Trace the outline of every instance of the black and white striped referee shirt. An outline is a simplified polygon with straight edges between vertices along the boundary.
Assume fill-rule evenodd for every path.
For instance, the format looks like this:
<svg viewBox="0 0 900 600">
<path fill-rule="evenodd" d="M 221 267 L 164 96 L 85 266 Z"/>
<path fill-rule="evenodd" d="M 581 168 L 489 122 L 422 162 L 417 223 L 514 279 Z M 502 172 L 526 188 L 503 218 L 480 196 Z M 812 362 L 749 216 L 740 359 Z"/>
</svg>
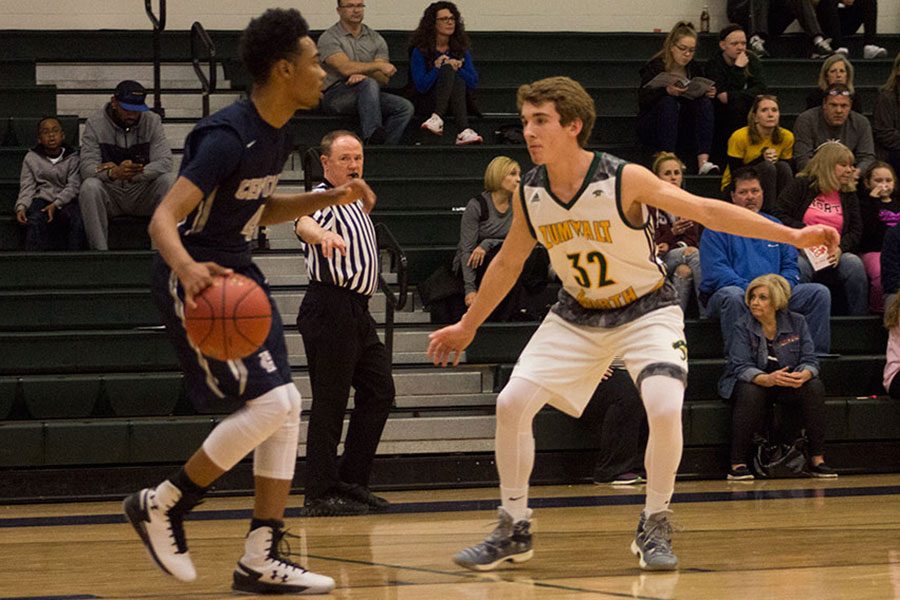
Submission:
<svg viewBox="0 0 900 600">
<path fill-rule="evenodd" d="M 336 285 L 366 296 L 372 296 L 378 288 L 378 251 L 375 230 L 372 220 L 364 210 L 362 200 L 348 205 L 335 205 L 315 212 L 311 217 L 322 228 L 336 233 L 342 237 L 347 247 L 346 256 L 336 251 L 330 260 L 325 258 L 319 244 L 312 245 L 300 240 L 305 257 L 310 280 Z M 323 191 L 334 187 L 326 181 L 314 187 L 312 191 Z"/>
</svg>

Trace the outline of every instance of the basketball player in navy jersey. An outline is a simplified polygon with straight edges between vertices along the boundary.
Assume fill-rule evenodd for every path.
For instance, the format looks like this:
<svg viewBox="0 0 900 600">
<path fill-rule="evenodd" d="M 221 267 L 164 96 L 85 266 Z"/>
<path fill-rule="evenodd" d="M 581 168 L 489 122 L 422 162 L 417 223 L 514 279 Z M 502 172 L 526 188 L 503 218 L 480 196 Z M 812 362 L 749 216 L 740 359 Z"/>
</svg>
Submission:
<svg viewBox="0 0 900 600">
<path fill-rule="evenodd" d="M 580 415 L 614 356 L 619 355 L 641 393 L 649 421 L 649 438 L 645 455 L 648 493 L 631 548 L 645 570 L 675 570 L 679 562 L 672 550 L 669 504 L 682 451 L 682 404 L 687 375 L 687 352 L 678 297 L 656 255 L 649 205 L 726 232 L 807 247 L 820 244 L 836 247 L 840 235 L 828 226 L 793 230 L 721 201 L 696 197 L 655 177 L 649 170 L 609 155 L 584 150 L 596 117 L 593 101 L 580 84 L 566 77 L 554 77 L 521 86 L 517 98 L 529 153 L 537 167 L 523 176 L 513 202 L 514 215 L 510 232 L 487 271 L 475 302 L 459 322 L 432 333 L 428 352 L 436 364 L 456 363 L 478 328 L 513 285 L 536 240 L 547 247 L 553 267 L 563 284 L 559 299 L 523 351 L 509 381 L 496 400 L 496 458 L 502 498 L 497 529 L 481 543 L 457 553 L 455 563 L 479 571 L 494 569 L 504 561 L 523 562 L 533 557 L 527 487 L 534 460 L 533 417 L 548 403 L 574 416 Z"/>
<path fill-rule="evenodd" d="M 199 122 L 187 139 L 179 177 L 154 214 L 148 230 L 159 252 L 154 265 L 153 293 L 185 373 L 187 394 L 199 409 L 231 413 L 214 430 L 178 473 L 156 486 L 131 494 L 124 502 L 125 513 L 160 569 L 180 580 L 192 581 L 197 577 L 183 532 L 183 519 L 216 480 L 252 450 L 255 494 L 252 520 L 243 553 L 233 573 L 233 589 L 240 592 L 278 594 L 327 593 L 335 586 L 332 578 L 310 572 L 281 554 L 279 544 L 284 536 L 283 515 L 295 468 L 301 398 L 291 378 L 281 319 L 273 303 L 271 333 L 259 349 L 245 359 L 222 362 L 204 356 L 188 340 L 182 323 L 184 307 L 219 275 L 237 272 L 252 278 L 269 292 L 262 274 L 252 261 L 249 240 L 257 226 L 289 221 L 330 205 L 362 201 L 370 207 L 376 198 L 360 178 L 324 192 L 292 195 L 273 194 L 290 149 L 290 140 L 283 128 L 297 110 L 318 105 L 324 76 L 306 22 L 297 10 L 271 9 L 249 23 L 241 38 L 240 53 L 254 83 L 249 100 L 242 100 Z"/>
</svg>

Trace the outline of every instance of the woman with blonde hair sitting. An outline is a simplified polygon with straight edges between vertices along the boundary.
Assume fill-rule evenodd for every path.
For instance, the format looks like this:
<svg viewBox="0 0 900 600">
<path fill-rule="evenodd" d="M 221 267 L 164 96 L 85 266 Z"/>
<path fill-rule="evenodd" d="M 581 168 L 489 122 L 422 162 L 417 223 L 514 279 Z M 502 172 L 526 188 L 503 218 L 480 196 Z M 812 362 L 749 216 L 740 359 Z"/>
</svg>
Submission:
<svg viewBox="0 0 900 600">
<path fill-rule="evenodd" d="M 825 435 L 825 391 L 819 376 L 819 368 L 810 331 L 803 316 L 787 309 L 791 291 L 787 280 L 775 273 L 754 278 L 746 288 L 745 301 L 750 311 L 735 323 L 725 371 L 719 383 L 720 396 L 731 401 L 733 407 L 731 457 L 731 467 L 727 477 L 730 481 L 753 479 L 748 464 L 753 446 L 754 435 L 763 432 L 768 407 L 775 402 L 791 407 L 800 414 L 800 422 L 809 440 L 809 460 L 806 471 L 813 477 L 837 477 L 835 471 L 826 465 L 824 459 Z"/>
<path fill-rule="evenodd" d="M 854 154 L 840 142 L 827 142 L 819 147 L 808 164 L 780 194 L 772 214 L 784 224 L 798 229 L 815 224 L 826 224 L 837 230 L 841 236 L 840 246 L 828 258 L 828 265 L 816 270 L 805 252 L 799 254 L 798 263 L 802 282 L 819 282 L 830 288 L 834 300 L 845 299 L 846 313 L 852 316 L 866 315 L 868 308 L 868 281 L 861 258 L 856 253 L 862 236 L 862 219 L 856 191 Z"/>
</svg>

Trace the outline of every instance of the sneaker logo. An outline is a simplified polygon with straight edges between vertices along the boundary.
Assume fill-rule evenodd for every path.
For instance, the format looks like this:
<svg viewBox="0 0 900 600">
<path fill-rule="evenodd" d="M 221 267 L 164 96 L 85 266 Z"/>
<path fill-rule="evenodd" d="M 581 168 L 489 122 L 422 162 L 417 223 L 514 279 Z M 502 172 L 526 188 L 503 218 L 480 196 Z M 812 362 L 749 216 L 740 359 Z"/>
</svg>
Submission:
<svg viewBox="0 0 900 600">
<path fill-rule="evenodd" d="M 525 497 L 524 496 L 523 494 L 522 496 L 516 497 L 510 497 L 509 500 L 512 501 L 517 501 Z"/>
<path fill-rule="evenodd" d="M 532 203 L 536 203 L 540 201 L 540 196 L 538 192 L 535 192 L 531 198 L 530 202 Z"/>
<path fill-rule="evenodd" d="M 246 148 L 250 148 L 256 144 L 257 140 L 254 140 L 246 144 Z"/>
</svg>

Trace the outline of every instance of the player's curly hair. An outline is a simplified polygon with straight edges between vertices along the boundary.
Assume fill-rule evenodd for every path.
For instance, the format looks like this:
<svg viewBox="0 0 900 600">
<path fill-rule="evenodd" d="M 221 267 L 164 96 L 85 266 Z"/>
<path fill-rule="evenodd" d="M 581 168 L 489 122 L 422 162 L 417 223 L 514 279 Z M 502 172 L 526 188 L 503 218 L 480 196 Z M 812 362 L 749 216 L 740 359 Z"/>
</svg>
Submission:
<svg viewBox="0 0 900 600">
<path fill-rule="evenodd" d="M 268 80 L 272 66 L 280 60 L 293 60 L 301 53 L 298 39 L 309 35 L 309 25 L 297 9 L 267 9 L 257 18 L 252 19 L 241 35 L 239 47 L 239 51 L 243 64 L 256 84 L 265 84 Z"/>
</svg>

